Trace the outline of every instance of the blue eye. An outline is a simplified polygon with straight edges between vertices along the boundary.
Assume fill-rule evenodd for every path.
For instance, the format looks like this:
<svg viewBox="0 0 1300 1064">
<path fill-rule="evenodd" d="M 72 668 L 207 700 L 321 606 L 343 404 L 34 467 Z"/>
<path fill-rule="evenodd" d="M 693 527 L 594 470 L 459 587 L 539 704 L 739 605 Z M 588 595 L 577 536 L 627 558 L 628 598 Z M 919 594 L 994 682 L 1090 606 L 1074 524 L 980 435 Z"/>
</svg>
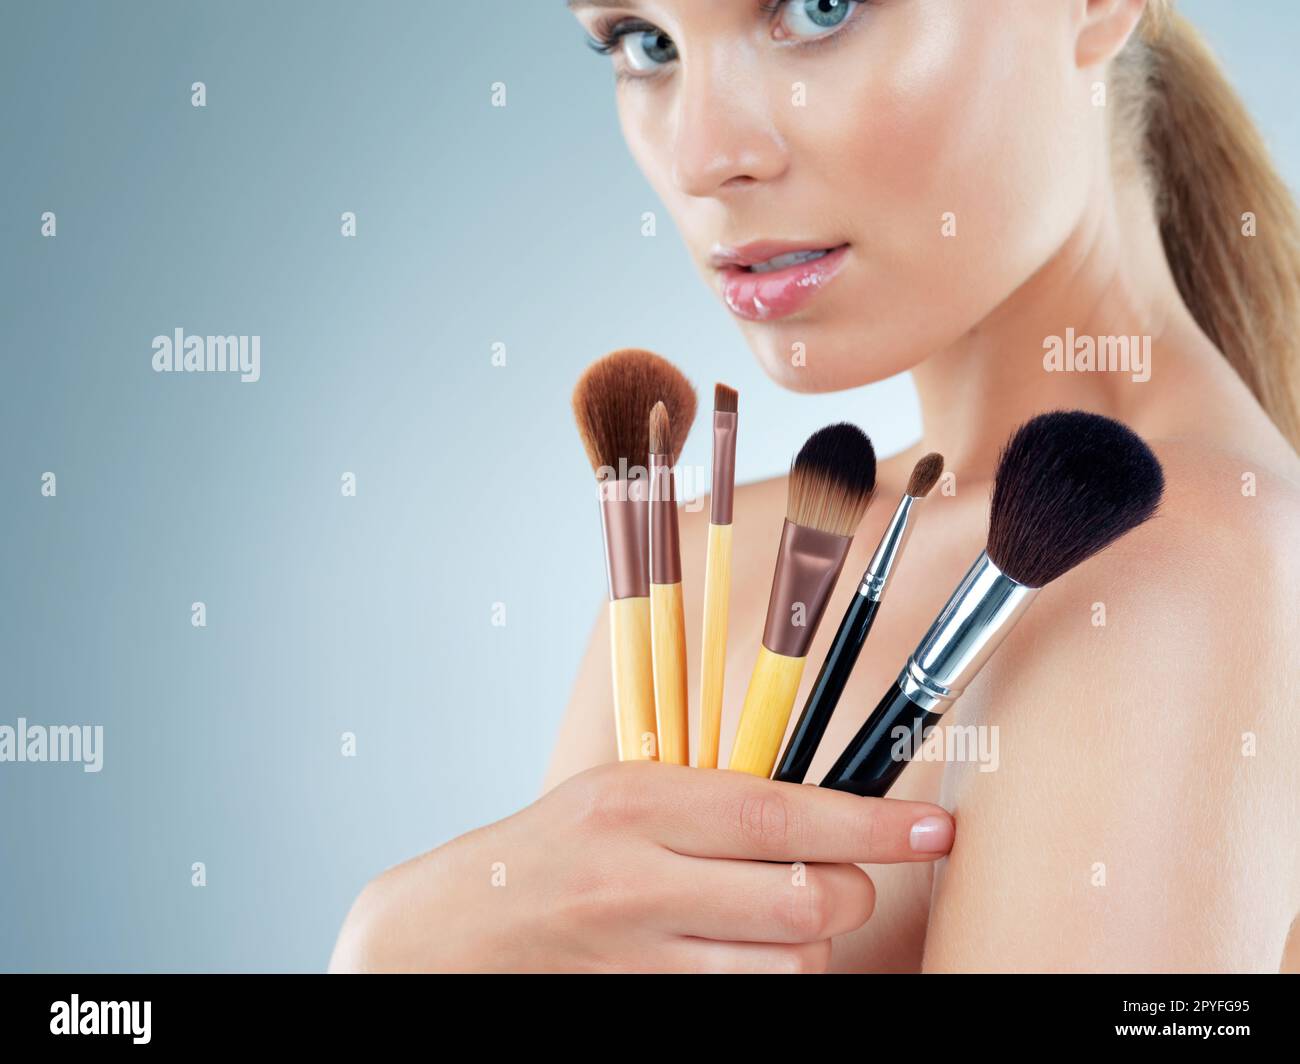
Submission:
<svg viewBox="0 0 1300 1064">
<path fill-rule="evenodd" d="M 624 19 L 609 27 L 599 26 L 589 42 L 594 51 L 607 55 L 616 55 L 616 67 L 621 67 L 623 72 L 629 77 L 644 77 L 652 75 L 678 58 L 676 45 L 666 33 L 649 23 L 639 20 Z"/>
<path fill-rule="evenodd" d="M 620 77 L 650 78 L 679 60 L 678 46 L 667 33 L 643 19 L 616 18 L 609 22 L 599 22 L 587 42 L 596 52 L 613 57 Z M 851 20 L 855 8 L 873 0 L 771 0 L 761 5 L 762 10 L 777 17 L 773 35 L 776 39 L 808 42 L 826 38 L 836 33 Z"/>
<path fill-rule="evenodd" d="M 781 28 L 793 38 L 807 39 L 827 35 L 836 30 L 846 22 L 854 5 L 862 0 L 787 0 L 781 15 Z"/>
<path fill-rule="evenodd" d="M 638 72 L 652 71 L 657 67 L 668 64 L 677 58 L 676 46 L 669 36 L 656 29 L 641 31 L 635 31 L 623 35 L 620 42 L 623 56 L 631 69 Z"/>
</svg>

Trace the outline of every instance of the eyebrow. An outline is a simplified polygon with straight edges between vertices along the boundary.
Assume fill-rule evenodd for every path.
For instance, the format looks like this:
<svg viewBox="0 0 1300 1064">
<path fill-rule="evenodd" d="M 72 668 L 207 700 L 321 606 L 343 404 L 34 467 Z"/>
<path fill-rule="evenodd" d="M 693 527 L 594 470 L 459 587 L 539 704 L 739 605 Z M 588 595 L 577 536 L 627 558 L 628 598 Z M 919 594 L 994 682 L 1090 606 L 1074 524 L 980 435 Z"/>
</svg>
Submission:
<svg viewBox="0 0 1300 1064">
<path fill-rule="evenodd" d="M 580 8 L 623 8 L 634 9 L 639 6 L 639 0 L 567 0 L 567 7 L 571 10 L 576 10 Z"/>
</svg>

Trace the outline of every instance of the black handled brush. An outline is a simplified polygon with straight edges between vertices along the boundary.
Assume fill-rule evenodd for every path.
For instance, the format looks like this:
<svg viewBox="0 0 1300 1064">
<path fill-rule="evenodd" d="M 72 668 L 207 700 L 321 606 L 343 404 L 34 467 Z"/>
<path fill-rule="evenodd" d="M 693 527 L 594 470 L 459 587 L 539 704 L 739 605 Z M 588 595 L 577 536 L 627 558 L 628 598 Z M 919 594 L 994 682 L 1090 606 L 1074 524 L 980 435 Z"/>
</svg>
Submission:
<svg viewBox="0 0 1300 1064">
<path fill-rule="evenodd" d="M 1098 415 L 1080 412 L 1054 412 L 1033 418 L 1015 433 L 1000 457 L 994 485 L 987 545 L 890 688 L 821 784 L 866 796 L 883 796 L 918 749 L 923 736 L 961 694 L 1042 588 L 1154 516 L 1165 486 L 1161 466 L 1147 445 L 1125 425 Z"/>
</svg>

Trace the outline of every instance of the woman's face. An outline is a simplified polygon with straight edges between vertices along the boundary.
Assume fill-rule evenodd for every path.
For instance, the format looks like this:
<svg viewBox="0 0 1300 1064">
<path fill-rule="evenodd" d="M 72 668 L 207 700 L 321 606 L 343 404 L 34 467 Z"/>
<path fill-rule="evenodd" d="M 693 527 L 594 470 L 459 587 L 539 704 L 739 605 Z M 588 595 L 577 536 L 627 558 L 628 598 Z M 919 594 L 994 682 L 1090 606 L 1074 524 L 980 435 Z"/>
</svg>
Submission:
<svg viewBox="0 0 1300 1064">
<path fill-rule="evenodd" d="M 749 344 L 774 380 L 798 391 L 823 391 L 855 386 L 901 372 L 966 335 L 1052 256 L 1080 220 L 1093 172 L 1097 123 L 1089 73 L 1076 67 L 1074 29 L 1085 0 L 571 0 L 589 35 L 612 50 L 621 125 L 634 158 L 670 211 L 704 279 L 736 317 Z M 782 257 L 800 253 L 821 256 L 803 262 Z"/>
</svg>

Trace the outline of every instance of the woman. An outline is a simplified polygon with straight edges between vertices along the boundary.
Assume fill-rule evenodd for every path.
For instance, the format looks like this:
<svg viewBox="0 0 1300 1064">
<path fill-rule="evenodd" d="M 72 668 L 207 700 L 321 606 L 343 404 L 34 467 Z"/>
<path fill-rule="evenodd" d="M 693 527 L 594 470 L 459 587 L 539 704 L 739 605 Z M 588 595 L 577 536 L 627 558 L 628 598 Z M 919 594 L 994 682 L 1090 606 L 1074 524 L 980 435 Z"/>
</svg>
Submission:
<svg viewBox="0 0 1300 1064">
<path fill-rule="evenodd" d="M 1085 409 L 1123 420 L 1153 445 L 1168 483 L 1161 516 L 1050 587 L 961 702 L 962 723 L 998 727 L 1001 765 L 989 773 L 970 763 L 916 762 L 880 802 L 657 764 L 596 767 L 614 760 L 605 629 L 594 631 L 549 774 L 554 789 L 531 808 L 383 875 L 364 891 L 340 935 L 334 967 L 799 970 L 1300 970 L 1300 858 L 1296 654 L 1300 592 L 1300 380 L 1294 331 L 1300 319 L 1300 227 L 1250 121 L 1191 28 L 1154 0 L 905 0 L 569 0 L 578 20 L 615 65 L 621 126 L 634 157 L 672 214 L 697 264 L 771 377 L 796 392 L 843 390 L 911 369 L 923 404 L 924 440 L 880 466 L 879 494 L 895 499 L 919 454 L 942 451 L 956 479 L 927 503 L 885 611 L 808 778 L 820 779 L 983 544 L 997 449 L 1017 425 L 1044 409 Z M 741 488 L 736 499 L 735 571 L 765 574 L 734 587 L 727 683 L 731 728 L 763 619 L 774 529 L 785 511 L 781 479 Z M 1052 356 L 1083 338 L 1130 337 L 1126 362 L 1098 372 Z M 687 596 L 702 587 L 705 510 L 683 516 Z M 861 570 L 892 507 L 870 509 L 845 567 Z M 854 587 L 844 579 L 827 615 L 837 618 Z M 826 624 L 810 656 L 819 661 L 835 625 Z M 486 886 L 497 862 L 509 886 Z"/>
</svg>

